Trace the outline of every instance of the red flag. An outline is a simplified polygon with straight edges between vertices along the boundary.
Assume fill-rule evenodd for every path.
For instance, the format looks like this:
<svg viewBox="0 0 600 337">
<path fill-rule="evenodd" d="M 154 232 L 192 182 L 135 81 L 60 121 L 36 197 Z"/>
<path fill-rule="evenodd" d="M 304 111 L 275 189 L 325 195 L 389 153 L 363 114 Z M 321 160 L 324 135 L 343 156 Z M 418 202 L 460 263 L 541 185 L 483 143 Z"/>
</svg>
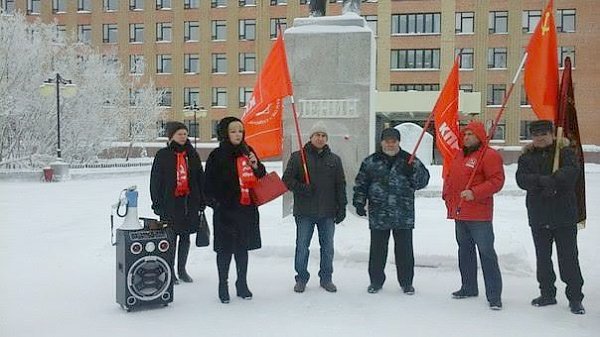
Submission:
<svg viewBox="0 0 600 337">
<path fill-rule="evenodd" d="M 442 176 L 445 177 L 449 172 L 448 170 L 452 161 L 456 154 L 460 150 L 461 142 L 459 136 L 458 112 L 459 64 L 459 59 L 457 58 L 433 109 L 436 131 L 436 146 L 443 156 L 443 171 Z"/>
<path fill-rule="evenodd" d="M 557 112 L 558 100 L 558 71 L 557 38 L 553 10 L 553 0 L 550 0 L 537 25 L 527 48 L 528 55 L 525 65 L 524 80 L 526 93 L 533 110 L 539 119 L 554 120 Z"/>
<path fill-rule="evenodd" d="M 280 33 L 263 65 L 253 92 L 252 96 L 247 105 L 242 120 L 245 126 L 245 139 L 255 150 L 260 158 L 272 157 L 281 155 L 283 134 L 282 127 L 283 98 L 292 95 L 292 86 L 287 64 L 286 54 L 282 34 Z"/>
<path fill-rule="evenodd" d="M 555 126 L 563 128 L 563 136 L 570 140 L 570 144 L 576 152 L 580 165 L 580 170 L 579 179 L 576 186 L 578 213 L 578 223 L 584 224 L 586 219 L 585 183 L 584 164 L 585 164 L 578 123 L 577 115 L 575 106 L 571 67 L 571 61 L 568 56 L 564 61 L 565 67 L 562 76 L 557 117 L 555 121 Z"/>
</svg>

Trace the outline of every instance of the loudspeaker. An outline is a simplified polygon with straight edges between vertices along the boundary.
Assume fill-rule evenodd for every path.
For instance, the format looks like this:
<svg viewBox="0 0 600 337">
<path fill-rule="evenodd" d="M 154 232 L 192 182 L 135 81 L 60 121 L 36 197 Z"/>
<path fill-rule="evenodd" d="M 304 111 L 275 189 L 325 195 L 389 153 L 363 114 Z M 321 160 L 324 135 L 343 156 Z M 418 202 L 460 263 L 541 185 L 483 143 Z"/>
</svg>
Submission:
<svg viewBox="0 0 600 337">
<path fill-rule="evenodd" d="M 116 234 L 116 301 L 124 309 L 128 311 L 146 306 L 159 305 L 165 306 L 173 301 L 173 294 L 174 272 L 173 268 L 174 256 L 174 242 L 175 236 L 171 229 L 163 229 L 151 230 L 145 227 L 145 229 L 135 230 L 125 230 L 117 229 Z"/>
</svg>

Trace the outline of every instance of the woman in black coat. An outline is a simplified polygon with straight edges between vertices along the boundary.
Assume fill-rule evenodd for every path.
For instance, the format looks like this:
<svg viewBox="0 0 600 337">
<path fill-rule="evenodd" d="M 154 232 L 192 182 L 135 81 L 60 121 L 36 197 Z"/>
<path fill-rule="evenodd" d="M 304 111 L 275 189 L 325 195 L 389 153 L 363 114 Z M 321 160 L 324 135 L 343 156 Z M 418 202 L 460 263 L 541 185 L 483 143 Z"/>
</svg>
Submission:
<svg viewBox="0 0 600 337">
<path fill-rule="evenodd" d="M 252 295 L 247 285 L 248 250 L 259 249 L 261 245 L 258 208 L 253 203 L 249 195 L 249 190 L 259 177 L 263 177 L 266 173 L 265 167 L 257 158 L 252 148 L 248 147 L 244 141 L 244 128 L 240 119 L 233 117 L 226 117 L 219 122 L 217 132 L 220 143 L 219 147 L 212 151 L 206 162 L 206 194 L 208 203 L 214 210 L 213 220 L 214 232 L 214 249 L 217 254 L 217 262 L 219 281 L 218 295 L 222 303 L 229 303 L 228 276 L 232 254 L 235 258 L 237 274 L 236 288 L 238 296 L 244 299 L 251 299 Z"/>
<path fill-rule="evenodd" d="M 182 282 L 194 282 L 188 274 L 185 267 L 190 247 L 190 234 L 197 232 L 199 225 L 199 213 L 205 210 L 205 201 L 203 195 L 204 174 L 200 158 L 188 139 L 188 131 L 186 126 L 179 122 L 168 122 L 167 126 L 168 146 L 158 151 L 154 159 L 151 173 L 150 188 L 152 203 L 152 208 L 162 221 L 168 222 L 177 236 L 175 240 L 177 255 L 177 274 Z M 175 278 L 175 284 L 179 280 Z"/>
</svg>

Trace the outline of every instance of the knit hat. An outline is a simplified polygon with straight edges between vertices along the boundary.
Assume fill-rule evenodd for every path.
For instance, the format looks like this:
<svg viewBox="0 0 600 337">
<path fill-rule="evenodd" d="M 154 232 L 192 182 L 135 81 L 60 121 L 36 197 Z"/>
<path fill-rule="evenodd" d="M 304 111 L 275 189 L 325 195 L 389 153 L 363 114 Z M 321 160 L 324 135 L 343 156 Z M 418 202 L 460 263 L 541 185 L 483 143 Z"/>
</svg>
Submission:
<svg viewBox="0 0 600 337">
<path fill-rule="evenodd" d="M 383 140 L 388 139 L 394 139 L 400 142 L 401 136 L 400 132 L 396 129 L 392 127 L 388 127 L 382 131 L 380 139 L 383 141 Z"/>
<path fill-rule="evenodd" d="M 328 135 L 327 128 L 325 124 L 323 122 L 319 121 L 312 125 L 310 132 L 309 138 L 310 138 L 316 133 L 324 133 L 327 137 Z"/>
<path fill-rule="evenodd" d="M 486 141 L 487 137 L 487 135 L 484 124 L 478 121 L 472 121 L 468 123 L 466 127 L 464 127 L 463 132 L 464 134 L 464 131 L 468 130 L 472 131 L 474 135 L 478 138 L 480 142 L 482 142 Z"/>
<path fill-rule="evenodd" d="M 173 138 L 173 136 L 178 130 L 183 129 L 187 131 L 188 131 L 188 129 L 185 124 L 175 121 L 171 121 L 166 123 L 165 130 L 166 130 L 166 134 L 169 140 Z"/>
<path fill-rule="evenodd" d="M 229 125 L 233 122 L 239 122 L 243 124 L 243 122 L 238 118 L 231 116 L 227 117 L 225 117 L 221 119 L 217 126 L 217 135 L 218 139 L 220 142 L 229 140 L 228 135 L 228 129 Z"/>
<path fill-rule="evenodd" d="M 529 129 L 530 133 L 535 134 L 543 134 L 554 131 L 553 130 L 553 125 L 552 121 L 548 120 L 539 120 L 535 121 L 532 121 L 529 126 Z"/>
</svg>

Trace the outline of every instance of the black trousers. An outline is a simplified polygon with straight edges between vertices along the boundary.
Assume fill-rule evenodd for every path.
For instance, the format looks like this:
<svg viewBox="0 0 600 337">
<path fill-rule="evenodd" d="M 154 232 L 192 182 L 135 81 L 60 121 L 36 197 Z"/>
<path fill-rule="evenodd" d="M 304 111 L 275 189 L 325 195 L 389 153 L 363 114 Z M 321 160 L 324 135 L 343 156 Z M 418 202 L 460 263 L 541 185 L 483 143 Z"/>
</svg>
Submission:
<svg viewBox="0 0 600 337">
<path fill-rule="evenodd" d="M 583 280 L 578 259 L 577 236 L 577 231 L 576 224 L 572 226 L 555 228 L 554 229 L 540 228 L 532 228 L 532 234 L 536 250 L 537 274 L 537 278 L 542 296 L 551 297 L 556 297 L 556 289 L 555 285 L 556 277 L 553 267 L 552 256 L 552 248 L 553 242 L 556 242 L 559 270 L 561 279 L 566 285 L 566 296 L 569 301 L 581 301 L 584 296 L 582 292 Z"/>
<path fill-rule="evenodd" d="M 384 284 L 386 277 L 384 271 L 388 253 L 388 246 L 391 231 L 394 239 L 394 248 L 397 278 L 401 287 L 405 287 L 412 284 L 414 275 L 414 259 L 412 239 L 412 229 L 382 230 L 376 230 L 372 229 L 370 241 L 369 270 L 370 281 L 372 286 L 380 287 Z"/>
</svg>

